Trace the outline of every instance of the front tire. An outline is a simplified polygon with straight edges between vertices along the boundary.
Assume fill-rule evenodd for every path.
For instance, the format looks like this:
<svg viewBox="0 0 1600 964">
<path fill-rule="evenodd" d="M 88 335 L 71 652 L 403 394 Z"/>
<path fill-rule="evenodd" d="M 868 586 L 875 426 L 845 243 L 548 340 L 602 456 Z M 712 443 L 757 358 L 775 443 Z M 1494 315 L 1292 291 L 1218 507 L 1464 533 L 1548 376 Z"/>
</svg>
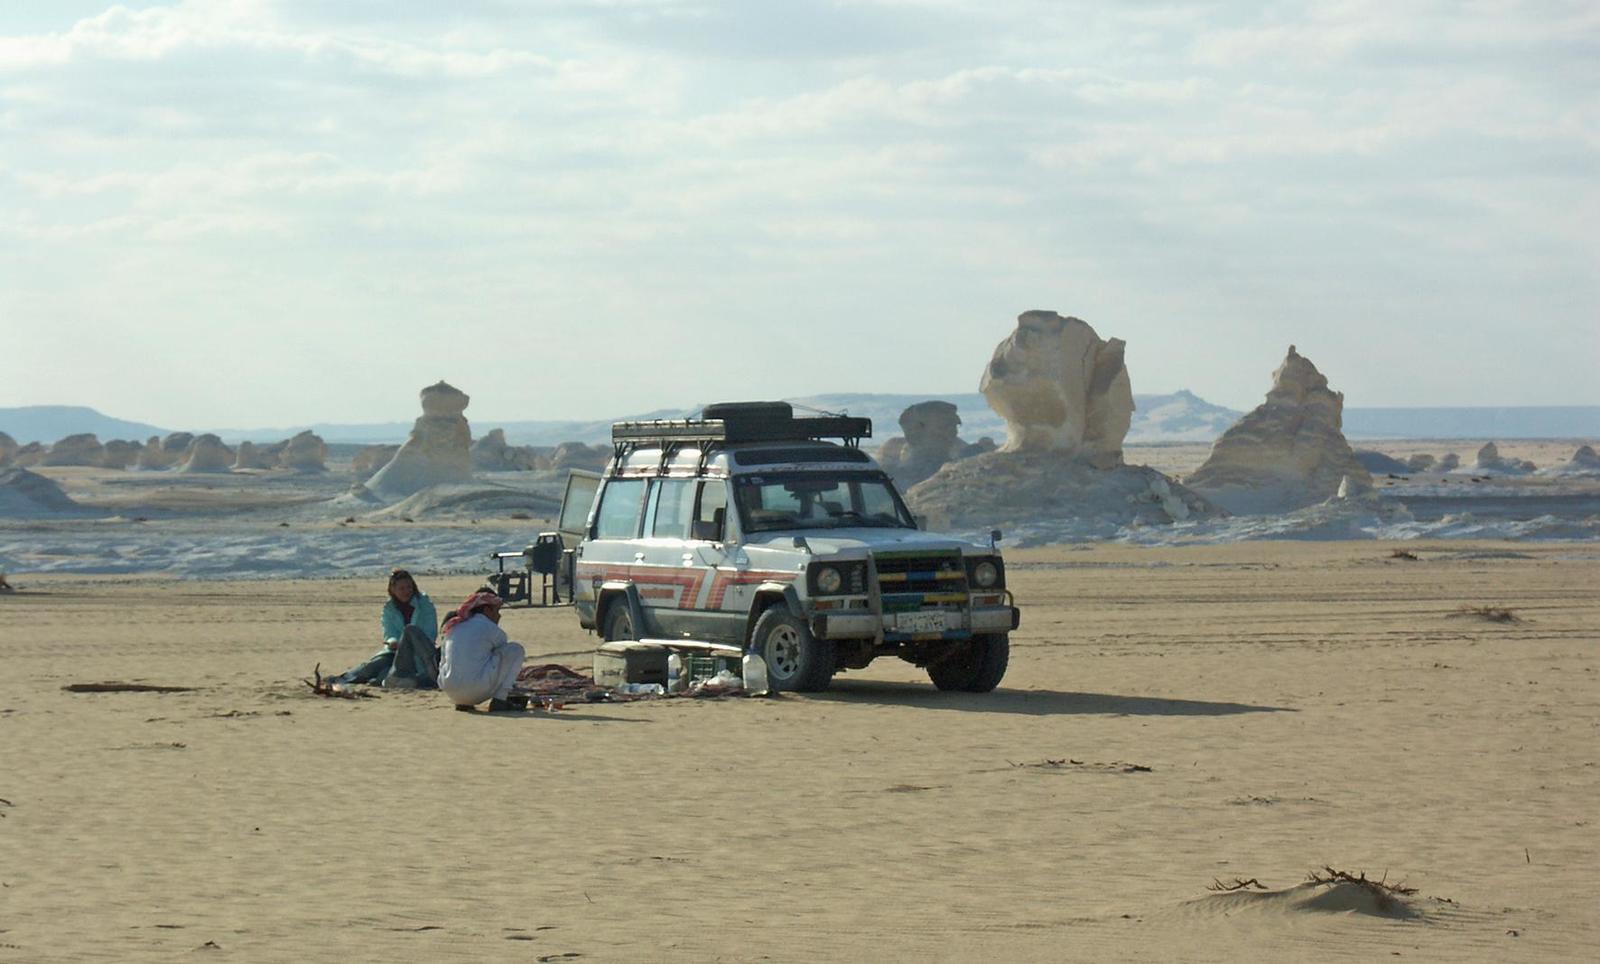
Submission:
<svg viewBox="0 0 1600 964">
<path fill-rule="evenodd" d="M 1002 634 L 975 634 L 969 644 L 960 647 L 943 659 L 929 665 L 927 671 L 933 683 L 939 690 L 981 693 L 989 692 L 996 688 L 1007 670 L 1009 659 L 1009 635 Z"/>
<path fill-rule="evenodd" d="M 604 629 L 604 637 L 606 641 L 626 640 L 631 641 L 638 638 L 635 632 L 629 604 L 626 598 L 618 597 L 609 604 L 606 610 Z"/>
<path fill-rule="evenodd" d="M 757 620 L 752 636 L 751 649 L 762 657 L 766 663 L 769 688 L 774 691 L 820 692 L 828 688 L 834 672 L 834 650 L 832 641 L 815 639 L 805 622 L 791 612 L 786 605 L 780 603 L 767 609 Z"/>
</svg>

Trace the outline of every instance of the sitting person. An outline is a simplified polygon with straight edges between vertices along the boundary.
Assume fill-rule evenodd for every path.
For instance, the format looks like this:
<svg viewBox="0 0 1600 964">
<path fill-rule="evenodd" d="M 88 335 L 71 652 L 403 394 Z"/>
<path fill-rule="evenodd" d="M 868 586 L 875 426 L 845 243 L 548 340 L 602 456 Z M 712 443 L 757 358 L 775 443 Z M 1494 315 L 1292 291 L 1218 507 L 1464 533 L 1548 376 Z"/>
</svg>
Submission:
<svg viewBox="0 0 1600 964">
<path fill-rule="evenodd" d="M 336 683 L 377 683 L 387 688 L 436 688 L 438 650 L 435 643 L 438 632 L 438 621 L 435 607 L 427 595 L 419 589 L 410 573 L 403 569 L 394 569 L 388 579 L 388 598 L 380 618 L 385 647 L 364 663 L 331 679 Z"/>
<path fill-rule="evenodd" d="M 439 688 L 456 704 L 457 710 L 469 711 L 487 699 L 491 712 L 526 708 L 526 698 L 511 693 L 525 657 L 524 646 L 510 641 L 499 625 L 502 599 L 491 591 L 481 590 L 467 598 L 443 627 L 442 657 L 438 677 Z"/>
</svg>

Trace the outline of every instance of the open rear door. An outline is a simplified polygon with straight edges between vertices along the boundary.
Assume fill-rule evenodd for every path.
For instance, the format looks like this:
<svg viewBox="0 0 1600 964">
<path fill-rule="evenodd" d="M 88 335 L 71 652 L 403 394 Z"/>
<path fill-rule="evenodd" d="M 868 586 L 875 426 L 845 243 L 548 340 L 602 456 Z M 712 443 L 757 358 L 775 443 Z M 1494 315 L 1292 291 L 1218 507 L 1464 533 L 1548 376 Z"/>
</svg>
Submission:
<svg viewBox="0 0 1600 964">
<path fill-rule="evenodd" d="M 557 527 L 566 549 L 575 548 L 587 535 L 587 521 L 602 477 L 600 473 L 582 470 L 570 470 Z"/>
</svg>

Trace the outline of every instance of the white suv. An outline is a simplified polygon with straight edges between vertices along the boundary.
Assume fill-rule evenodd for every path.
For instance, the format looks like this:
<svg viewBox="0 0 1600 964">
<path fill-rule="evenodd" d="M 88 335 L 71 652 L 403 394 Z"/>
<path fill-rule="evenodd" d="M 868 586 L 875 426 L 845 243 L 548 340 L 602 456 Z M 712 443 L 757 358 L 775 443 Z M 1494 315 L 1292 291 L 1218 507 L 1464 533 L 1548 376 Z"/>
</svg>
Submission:
<svg viewBox="0 0 1600 964">
<path fill-rule="evenodd" d="M 598 479 L 581 530 L 574 526 L 573 591 L 581 624 L 608 639 L 684 638 L 737 645 L 764 657 L 774 690 L 820 691 L 841 670 L 863 668 L 877 656 L 894 655 L 925 668 L 939 689 L 988 692 L 1001 681 L 1008 664 L 1008 635 L 1020 618 L 1005 584 L 1004 563 L 992 540 L 988 546 L 921 532 L 887 474 L 858 446 L 872 432 L 870 419 L 833 416 L 796 418 L 787 403 L 756 402 L 709 405 L 699 420 L 618 422 L 613 425 L 614 456 Z M 570 485 L 563 519 L 575 517 L 587 492 Z"/>
</svg>

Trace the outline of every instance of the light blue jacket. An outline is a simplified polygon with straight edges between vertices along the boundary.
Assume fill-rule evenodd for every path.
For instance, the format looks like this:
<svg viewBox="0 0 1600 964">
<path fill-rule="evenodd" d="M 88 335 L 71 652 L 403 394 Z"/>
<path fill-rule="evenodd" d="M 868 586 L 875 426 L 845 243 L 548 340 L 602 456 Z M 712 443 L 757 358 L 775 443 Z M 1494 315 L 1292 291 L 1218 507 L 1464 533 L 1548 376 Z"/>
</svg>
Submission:
<svg viewBox="0 0 1600 964">
<path fill-rule="evenodd" d="M 386 642 L 395 642 L 402 636 L 407 625 L 416 626 L 432 641 L 437 641 L 438 619 L 434 605 L 426 594 L 418 589 L 412 597 L 413 612 L 409 624 L 403 619 L 401 611 L 392 599 L 387 602 L 382 612 L 381 621 L 383 637 Z"/>
</svg>

